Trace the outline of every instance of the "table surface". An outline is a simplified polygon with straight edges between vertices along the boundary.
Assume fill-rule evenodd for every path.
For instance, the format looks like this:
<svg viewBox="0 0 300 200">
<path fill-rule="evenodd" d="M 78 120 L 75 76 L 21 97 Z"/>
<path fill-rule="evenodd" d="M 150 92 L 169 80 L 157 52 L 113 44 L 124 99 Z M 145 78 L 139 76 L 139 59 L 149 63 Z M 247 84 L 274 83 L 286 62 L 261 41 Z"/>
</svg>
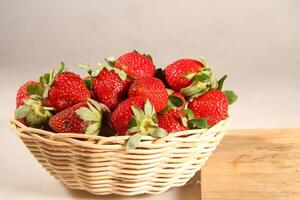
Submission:
<svg viewBox="0 0 300 200">
<path fill-rule="evenodd" d="M 229 131 L 229 132 L 208 161 L 202 172 L 202 191 L 203 199 L 208 200 L 215 200 L 219 199 L 226 200 L 258 200 L 270 199 L 275 200 L 280 199 L 293 200 L 300 199 L 300 128 L 295 128 L 291 129 L 274 129 L 240 130 Z"/>
</svg>

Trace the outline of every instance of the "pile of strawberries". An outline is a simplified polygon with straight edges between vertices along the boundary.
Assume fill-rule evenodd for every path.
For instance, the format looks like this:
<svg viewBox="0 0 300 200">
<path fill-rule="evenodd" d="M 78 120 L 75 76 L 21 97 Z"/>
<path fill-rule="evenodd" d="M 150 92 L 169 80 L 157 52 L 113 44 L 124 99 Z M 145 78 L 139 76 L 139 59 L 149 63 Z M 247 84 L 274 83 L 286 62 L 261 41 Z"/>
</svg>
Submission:
<svg viewBox="0 0 300 200">
<path fill-rule="evenodd" d="M 117 135 L 131 135 L 127 144 L 127 148 L 135 148 L 138 144 L 142 135 L 150 135 L 157 138 L 164 137 L 169 133 L 182 131 L 190 129 L 208 128 L 228 117 L 228 105 L 233 103 L 237 98 L 233 91 L 221 91 L 226 76 L 217 81 L 205 59 L 196 60 L 192 59 L 180 59 L 166 66 L 164 70 L 156 69 L 151 56 L 134 51 L 124 54 L 117 59 L 111 58 L 105 59 L 106 65 L 98 63 L 96 68 L 86 65 L 79 66 L 88 72 L 88 76 L 83 79 L 78 75 L 66 69 L 65 65 L 61 62 L 61 66 L 55 75 L 53 69 L 40 77 L 39 81 L 28 81 L 17 91 L 16 104 L 17 108 L 15 112 L 16 119 L 28 126 L 39 128 L 59 133 L 77 133 L 108 136 Z"/>
</svg>

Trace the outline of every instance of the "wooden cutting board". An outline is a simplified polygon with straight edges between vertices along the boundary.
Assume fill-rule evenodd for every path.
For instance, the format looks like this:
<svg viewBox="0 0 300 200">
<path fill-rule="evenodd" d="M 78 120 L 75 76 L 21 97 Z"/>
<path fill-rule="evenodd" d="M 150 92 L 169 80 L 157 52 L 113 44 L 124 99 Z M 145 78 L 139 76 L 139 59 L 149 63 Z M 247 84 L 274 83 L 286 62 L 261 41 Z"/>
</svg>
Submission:
<svg viewBox="0 0 300 200">
<path fill-rule="evenodd" d="M 246 130 L 236 130 L 228 132 L 221 143 L 208 161 L 202 171 L 202 198 L 205 200 L 216 200 L 220 199 L 225 200 L 262 200 L 266 199 L 275 200 L 300 200 L 300 128 L 294 128 L 290 129 L 268 129 Z"/>
</svg>

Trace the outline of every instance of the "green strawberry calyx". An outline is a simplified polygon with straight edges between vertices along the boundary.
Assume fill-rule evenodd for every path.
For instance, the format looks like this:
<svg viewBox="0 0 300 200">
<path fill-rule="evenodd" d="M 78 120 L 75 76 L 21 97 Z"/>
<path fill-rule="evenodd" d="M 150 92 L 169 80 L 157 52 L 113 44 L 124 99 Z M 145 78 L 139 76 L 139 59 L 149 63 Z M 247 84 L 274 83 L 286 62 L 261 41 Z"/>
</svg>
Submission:
<svg viewBox="0 0 300 200">
<path fill-rule="evenodd" d="M 115 64 L 116 62 L 115 58 L 113 57 L 108 57 L 104 59 L 106 60 L 107 65 L 103 66 L 109 71 L 113 70 L 120 78 L 121 80 L 125 81 L 127 77 L 128 77 L 133 80 L 134 80 L 134 78 L 130 76 L 123 70 L 116 68 Z"/>
<path fill-rule="evenodd" d="M 227 90 L 223 91 L 223 92 L 227 98 L 228 102 L 229 106 L 230 105 L 237 101 L 238 97 L 235 93 L 234 91 L 230 90 Z"/>
<path fill-rule="evenodd" d="M 31 95 L 30 96 L 30 97 L 23 100 L 25 104 L 21 106 L 16 109 L 15 114 L 16 119 L 20 119 L 25 118 L 26 120 L 26 124 L 27 124 L 32 127 L 42 128 L 48 121 L 52 115 L 51 111 L 54 109 L 50 107 L 43 106 L 41 96 L 35 94 Z"/>
<path fill-rule="evenodd" d="M 54 83 L 55 73 L 55 72 L 53 68 L 51 68 L 49 73 L 45 73 L 44 75 L 40 76 L 39 81 L 40 82 L 42 87 L 39 88 L 40 92 L 42 89 L 43 86 L 43 91 L 41 96 L 44 98 L 46 98 L 48 97 L 48 93 L 52 84 Z M 66 70 L 66 66 L 65 66 L 64 62 L 61 62 L 61 64 L 56 75 L 58 75 L 65 71 Z"/>
<path fill-rule="evenodd" d="M 229 106 L 230 105 L 237 101 L 238 97 L 235 93 L 234 91 L 230 90 L 226 90 L 222 92 L 224 93 L 224 94 L 227 98 Z M 218 86 L 217 85 L 217 90 L 218 90 L 222 91 L 223 85 L 227 77 L 227 75 L 225 75 L 220 79 L 219 79 L 217 84 Z"/>
<path fill-rule="evenodd" d="M 119 77 L 122 81 L 125 81 L 127 77 L 129 77 L 123 70 L 116 68 L 114 64 L 115 62 L 113 57 L 108 57 L 110 58 L 105 58 L 105 60 L 107 63 L 107 65 L 102 64 L 98 62 L 97 61 L 97 66 L 95 69 L 90 65 L 85 65 L 79 64 L 78 66 L 82 69 L 86 70 L 91 78 L 92 79 L 86 80 L 85 81 L 87 86 L 90 87 L 91 83 L 92 85 L 92 80 L 99 75 L 100 72 L 104 69 L 108 70 L 109 71 L 113 70 Z"/>
<path fill-rule="evenodd" d="M 185 114 L 185 116 L 181 116 L 181 121 L 184 126 L 190 129 L 207 129 L 208 127 L 207 119 L 203 118 L 195 118 L 194 114 L 192 110 L 188 108 L 185 109 L 181 111 Z"/>
<path fill-rule="evenodd" d="M 90 135 L 99 135 L 101 128 L 103 117 L 103 113 L 106 112 L 107 109 L 106 109 L 96 101 L 92 99 L 88 99 L 87 103 L 88 107 L 82 107 L 78 109 L 75 111 L 78 116 L 83 120 L 86 122 L 88 122 L 88 125 L 85 131 L 85 134 Z"/>
<path fill-rule="evenodd" d="M 143 109 L 143 110 L 135 105 L 131 106 L 132 111 L 134 115 L 134 116 L 130 121 L 128 125 L 129 125 L 129 130 L 128 128 L 127 134 L 134 134 L 128 139 L 126 147 L 128 149 L 132 149 L 136 148 L 139 144 L 141 140 L 141 136 L 144 135 L 150 135 L 156 138 L 160 138 L 165 137 L 168 135 L 167 131 L 161 128 L 159 128 L 158 123 L 157 115 L 153 106 L 148 99 L 145 103 Z"/>
<path fill-rule="evenodd" d="M 172 95 L 174 91 L 169 89 L 167 89 L 168 95 L 169 93 L 168 102 L 166 106 L 161 112 L 161 114 L 164 114 L 171 109 L 176 109 L 180 107 L 184 104 L 184 102 L 180 97 L 174 96 Z"/>
<path fill-rule="evenodd" d="M 183 87 L 179 92 L 186 96 L 191 98 L 191 99 L 201 95 L 208 91 L 209 90 L 217 87 L 217 82 L 209 66 L 205 57 L 201 56 L 200 60 L 204 66 L 199 73 L 188 73 L 183 75 L 186 79 L 192 80 L 192 83 L 188 86 L 184 88 Z"/>
</svg>

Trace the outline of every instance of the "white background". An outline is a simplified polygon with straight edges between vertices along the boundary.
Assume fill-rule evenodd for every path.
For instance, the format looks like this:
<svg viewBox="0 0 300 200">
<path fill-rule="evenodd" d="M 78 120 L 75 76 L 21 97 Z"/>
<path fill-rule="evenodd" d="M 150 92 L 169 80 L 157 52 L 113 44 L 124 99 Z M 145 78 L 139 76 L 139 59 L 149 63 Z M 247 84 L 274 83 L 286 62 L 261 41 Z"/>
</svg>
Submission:
<svg viewBox="0 0 300 200">
<path fill-rule="evenodd" d="M 185 57 L 196 58 L 201 54 L 205 54 L 218 77 L 226 73 L 230 76 L 224 88 L 234 89 L 239 96 L 239 100 L 231 109 L 232 121 L 231 128 L 291 127 L 299 126 L 300 105 L 299 101 L 300 95 L 300 1 L 259 0 L 247 1 L 232 0 L 226 1 L 161 1 L 157 0 L 147 1 L 132 0 L 114 1 L 104 0 L 100 1 L 92 0 L 61 0 L 43 1 L 35 0 L 19 1 L 15 0 L 7 1 L 0 0 L 0 121 L 1 125 L 0 144 L 0 199 L 3 195 L 7 199 L 30 199 L 48 196 L 54 199 L 70 196 L 61 185 L 42 170 L 9 128 L 8 121 L 14 110 L 16 91 L 21 84 L 30 79 L 36 79 L 52 66 L 57 66 L 62 59 L 73 70 L 77 64 L 93 64 L 108 56 L 118 56 L 133 49 L 152 54 L 156 66 L 162 67 L 177 59 Z"/>
</svg>

